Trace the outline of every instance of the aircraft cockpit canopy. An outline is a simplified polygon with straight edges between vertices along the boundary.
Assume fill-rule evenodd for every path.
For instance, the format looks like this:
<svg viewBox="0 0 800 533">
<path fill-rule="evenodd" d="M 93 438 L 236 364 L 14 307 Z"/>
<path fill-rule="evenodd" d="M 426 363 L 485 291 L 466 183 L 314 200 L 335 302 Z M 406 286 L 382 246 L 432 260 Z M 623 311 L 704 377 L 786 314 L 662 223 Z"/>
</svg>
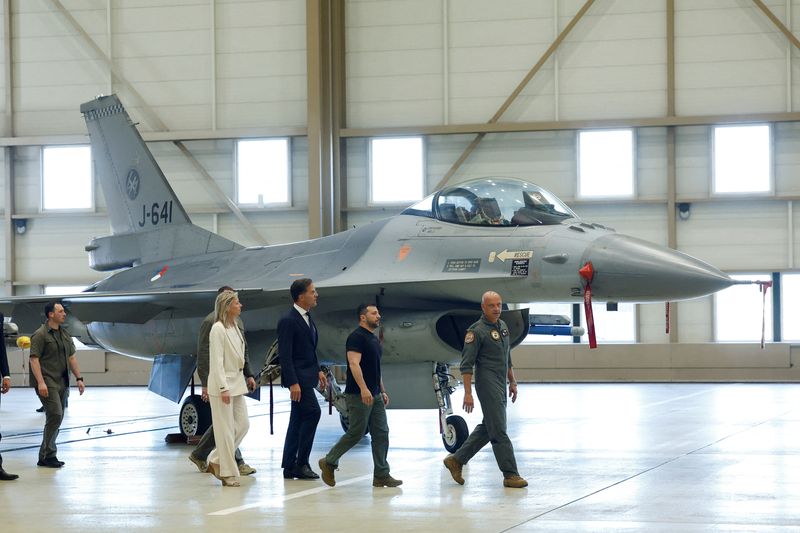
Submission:
<svg viewBox="0 0 800 533">
<path fill-rule="evenodd" d="M 493 225 L 511 226 L 555 225 L 578 216 L 552 193 L 536 185 L 512 178 L 483 178 L 466 182 L 446 188 L 428 197 L 403 211 L 403 214 L 426 216 L 450 223 L 485 226 Z"/>
</svg>

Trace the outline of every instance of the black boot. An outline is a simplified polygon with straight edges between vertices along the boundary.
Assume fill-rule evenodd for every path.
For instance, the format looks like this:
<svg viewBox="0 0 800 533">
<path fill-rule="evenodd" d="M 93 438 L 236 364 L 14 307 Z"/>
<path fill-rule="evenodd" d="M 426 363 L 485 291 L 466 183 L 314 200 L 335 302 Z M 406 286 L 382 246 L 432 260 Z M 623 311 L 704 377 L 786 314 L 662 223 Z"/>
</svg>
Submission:
<svg viewBox="0 0 800 533">
<path fill-rule="evenodd" d="M 0 481 L 9 481 L 17 479 L 19 476 L 15 474 L 10 474 L 0 467 Z"/>
</svg>

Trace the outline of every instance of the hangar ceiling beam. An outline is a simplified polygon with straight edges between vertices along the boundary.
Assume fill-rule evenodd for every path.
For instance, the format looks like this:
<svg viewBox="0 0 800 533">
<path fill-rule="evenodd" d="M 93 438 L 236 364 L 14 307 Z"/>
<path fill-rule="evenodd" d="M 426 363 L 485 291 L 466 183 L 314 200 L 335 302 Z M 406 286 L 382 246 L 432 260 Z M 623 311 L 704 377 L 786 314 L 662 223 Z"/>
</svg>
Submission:
<svg viewBox="0 0 800 533">
<path fill-rule="evenodd" d="M 81 37 L 81 41 L 99 58 L 103 61 L 105 65 L 122 86 L 126 88 L 139 102 L 142 109 L 148 117 L 148 121 L 156 129 L 160 131 L 168 131 L 167 126 L 159 117 L 109 57 L 94 41 L 67 9 L 63 6 L 59 0 L 49 0 L 54 7 Z M 254 239 L 256 244 L 267 244 L 266 240 L 244 214 L 235 203 L 222 189 L 182 141 L 172 141 L 206 180 L 212 189 L 242 224 Z"/>
<path fill-rule="evenodd" d="M 779 112 L 775 113 L 764 113 L 713 115 L 671 116 L 643 118 L 599 119 L 552 121 L 479 123 L 450 125 L 349 128 L 342 129 L 341 136 L 346 138 L 357 137 L 372 137 L 410 135 L 442 135 L 502 133 L 545 131 L 557 131 L 591 129 L 630 128 L 735 124 L 770 122 L 800 122 L 800 112 Z"/>
<path fill-rule="evenodd" d="M 5 294 L 13 297 L 15 290 L 14 283 L 16 275 L 15 260 L 15 227 L 12 218 L 15 210 L 14 193 L 14 160 L 15 148 L 7 145 L 4 149 L 4 242 L 4 261 L 5 269 L 4 284 Z M 13 137 L 14 133 L 13 87 L 12 52 L 12 45 L 11 0 L 3 0 L 3 30 L 4 52 L 5 113 L 3 131 L 4 136 Z"/>
<path fill-rule="evenodd" d="M 309 237 L 314 238 L 331 234 L 342 228 L 342 192 L 345 181 L 342 170 L 343 161 L 339 130 L 344 120 L 345 111 L 344 102 L 344 0 L 306 0 L 307 74 L 308 184 L 308 217 Z"/>
<path fill-rule="evenodd" d="M 793 44 L 795 48 L 800 49 L 800 41 L 761 0 L 753 0 L 753 2 L 786 37 Z"/>
<path fill-rule="evenodd" d="M 561 43 L 577 24 L 589 9 L 595 0 L 587 0 L 581 8 L 548 48 L 536 64 L 530 70 L 488 122 L 488 124 L 495 124 L 507 110 L 514 101 L 535 75 L 544 65 L 557 49 Z M 442 188 L 462 165 L 463 163 L 477 147 L 485 136 L 487 132 L 480 132 L 456 161 L 444 175 L 435 188 L 437 190 Z"/>
<path fill-rule="evenodd" d="M 677 249 L 677 226 L 676 207 L 677 185 L 676 158 L 676 137 L 675 126 L 668 126 L 666 130 L 667 212 L 667 241 L 670 248 Z M 674 0 L 666 0 L 666 39 L 667 83 L 667 117 L 675 117 L 675 102 L 675 9 Z M 669 305 L 667 319 L 670 325 L 669 332 L 669 343 L 675 343 L 679 342 L 678 331 L 678 305 Z M 637 311 L 641 309 L 638 305 Z"/>
</svg>

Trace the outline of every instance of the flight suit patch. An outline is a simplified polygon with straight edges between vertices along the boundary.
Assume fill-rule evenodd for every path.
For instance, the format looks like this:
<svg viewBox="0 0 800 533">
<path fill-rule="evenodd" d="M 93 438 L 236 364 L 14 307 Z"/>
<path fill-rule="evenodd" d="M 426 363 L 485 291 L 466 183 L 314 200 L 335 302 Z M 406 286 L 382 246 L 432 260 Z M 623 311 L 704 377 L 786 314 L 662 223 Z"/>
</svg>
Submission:
<svg viewBox="0 0 800 533">
<path fill-rule="evenodd" d="M 465 338 L 465 343 L 470 343 L 474 342 L 475 337 L 473 332 L 471 331 L 467 331 Z"/>
<path fill-rule="evenodd" d="M 497 330 L 492 329 L 491 334 L 492 337 L 495 341 L 500 340 L 500 335 Z"/>
</svg>

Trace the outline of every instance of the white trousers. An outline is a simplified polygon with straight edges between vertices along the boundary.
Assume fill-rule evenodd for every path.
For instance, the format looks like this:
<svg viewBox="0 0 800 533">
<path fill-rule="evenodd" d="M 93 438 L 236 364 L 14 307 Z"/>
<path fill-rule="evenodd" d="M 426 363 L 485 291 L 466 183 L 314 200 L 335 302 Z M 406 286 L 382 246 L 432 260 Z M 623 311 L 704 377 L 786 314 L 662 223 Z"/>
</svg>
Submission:
<svg viewBox="0 0 800 533">
<path fill-rule="evenodd" d="M 223 403 L 221 397 L 209 395 L 211 405 L 213 429 L 216 447 L 209 455 L 207 459 L 208 463 L 215 463 L 220 465 L 220 477 L 239 477 L 239 471 L 234 455 L 236 450 L 249 430 L 249 420 L 245 397 L 241 395 L 233 396 L 229 404 Z"/>
</svg>

